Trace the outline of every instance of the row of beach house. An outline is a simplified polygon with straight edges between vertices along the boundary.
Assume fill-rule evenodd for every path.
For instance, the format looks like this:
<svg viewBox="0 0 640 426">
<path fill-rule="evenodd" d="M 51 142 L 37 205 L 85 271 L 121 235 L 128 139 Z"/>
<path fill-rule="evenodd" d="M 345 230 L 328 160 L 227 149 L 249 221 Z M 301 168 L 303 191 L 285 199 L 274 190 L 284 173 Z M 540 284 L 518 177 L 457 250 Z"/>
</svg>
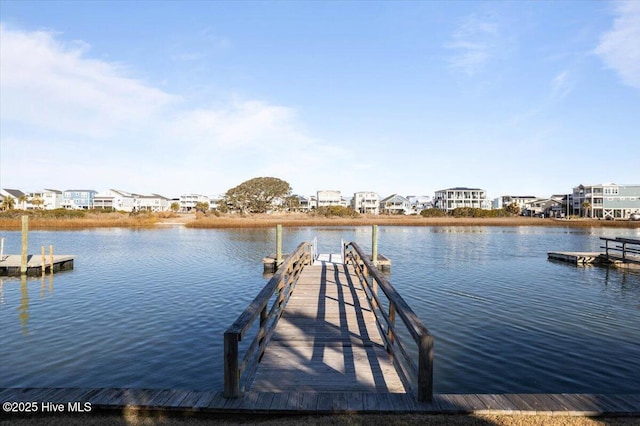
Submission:
<svg viewBox="0 0 640 426">
<path fill-rule="evenodd" d="M 597 185 L 577 185 L 570 193 L 553 195 L 549 197 L 538 197 L 530 195 L 506 195 L 490 200 L 483 188 L 456 187 L 439 190 L 432 196 L 405 196 L 394 194 L 381 198 L 377 192 L 355 192 L 352 197 L 344 197 L 339 190 L 320 190 L 311 196 L 295 195 L 293 199 L 279 200 L 276 208 L 306 212 L 322 207 L 338 206 L 349 207 L 360 213 L 371 214 L 395 214 L 404 215 L 419 214 L 422 210 L 433 208 L 449 211 L 459 208 L 499 209 L 514 204 L 518 206 L 522 214 L 531 216 L 560 217 L 574 215 L 605 219 L 625 219 L 636 213 L 640 213 L 640 184 L 628 185 L 601 184 Z M 221 201 L 221 197 L 210 197 L 198 194 L 185 194 L 175 199 L 156 194 L 146 195 L 111 189 L 100 192 L 93 190 L 64 190 L 46 189 L 34 192 L 24 192 L 20 190 L 2 188 L 0 192 L 0 205 L 7 205 L 4 200 L 11 197 L 14 207 L 22 210 L 35 209 L 112 209 L 130 212 L 144 210 L 156 212 L 175 210 L 187 212 L 195 209 L 197 205 L 208 204 L 211 209 L 216 209 Z"/>
</svg>

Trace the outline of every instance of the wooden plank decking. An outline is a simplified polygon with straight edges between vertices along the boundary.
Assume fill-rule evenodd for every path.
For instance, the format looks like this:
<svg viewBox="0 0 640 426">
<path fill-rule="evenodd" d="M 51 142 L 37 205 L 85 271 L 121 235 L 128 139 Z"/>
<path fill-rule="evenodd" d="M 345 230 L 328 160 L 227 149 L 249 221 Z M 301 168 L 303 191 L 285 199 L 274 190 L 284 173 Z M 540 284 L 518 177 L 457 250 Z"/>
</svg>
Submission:
<svg viewBox="0 0 640 426">
<path fill-rule="evenodd" d="M 362 286 L 354 274 L 352 266 L 342 264 L 340 255 L 320 255 L 314 265 L 305 267 L 259 365 L 251 390 L 261 392 L 325 392 L 336 391 L 405 393 L 405 388 L 384 345 Z"/>
<path fill-rule="evenodd" d="M 222 392 L 154 389 L 86 388 L 0 388 L 0 402 L 75 403 L 90 403 L 92 412 L 98 410 L 147 410 L 177 412 L 272 414 L 392 413 L 461 414 L 600 416 L 640 416 L 640 394 L 618 394 L 614 395 L 594 394 L 434 394 L 432 402 L 418 402 L 412 395 L 396 393 L 344 392 L 247 392 L 243 398 L 225 399 Z M 5 411 L 0 411 L 0 418 L 11 416 Z M 37 414 L 48 414 L 41 409 Z M 65 404 L 65 412 L 69 412 L 69 407 Z"/>
</svg>

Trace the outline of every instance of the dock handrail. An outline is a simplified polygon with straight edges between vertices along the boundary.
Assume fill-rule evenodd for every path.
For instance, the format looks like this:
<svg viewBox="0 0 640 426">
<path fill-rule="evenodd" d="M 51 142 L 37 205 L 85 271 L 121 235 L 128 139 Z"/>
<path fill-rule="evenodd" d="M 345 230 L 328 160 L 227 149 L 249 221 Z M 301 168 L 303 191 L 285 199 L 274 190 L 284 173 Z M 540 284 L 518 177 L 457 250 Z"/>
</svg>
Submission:
<svg viewBox="0 0 640 426">
<path fill-rule="evenodd" d="M 252 376 L 271 336 L 304 266 L 313 262 L 312 253 L 313 247 L 311 243 L 303 242 L 284 260 L 274 275 L 236 320 L 224 333 L 224 398 L 236 398 L 241 396 L 248 381 Z M 259 314 L 260 320 L 259 327 L 253 340 L 240 361 L 239 347 L 238 343 L 242 340 L 245 334 L 251 327 Z M 268 307 L 269 302 L 275 294 L 274 302 Z"/>
<path fill-rule="evenodd" d="M 604 240 L 606 245 L 599 247 L 605 249 L 605 256 L 608 258 L 615 256 L 609 253 L 610 251 L 622 253 L 621 254 L 614 257 L 620 259 L 624 262 L 640 263 L 640 240 L 628 238 L 618 237 L 614 238 L 600 237 L 600 240 Z M 617 244 L 612 247 L 608 244 L 611 243 Z"/>
<path fill-rule="evenodd" d="M 417 316 L 391 284 L 378 270 L 373 264 L 370 259 L 354 241 L 342 246 L 345 254 L 344 262 L 353 264 L 358 276 L 367 288 L 366 292 L 386 344 L 387 350 L 393 358 L 399 371 L 404 375 L 408 385 L 413 386 L 414 379 L 418 401 L 431 401 L 433 397 L 433 337 Z M 417 366 L 396 331 L 396 314 L 400 316 L 406 328 L 417 345 L 418 353 L 418 362 Z M 377 291 L 378 286 L 382 289 L 388 301 L 388 312 L 385 312 Z"/>
</svg>

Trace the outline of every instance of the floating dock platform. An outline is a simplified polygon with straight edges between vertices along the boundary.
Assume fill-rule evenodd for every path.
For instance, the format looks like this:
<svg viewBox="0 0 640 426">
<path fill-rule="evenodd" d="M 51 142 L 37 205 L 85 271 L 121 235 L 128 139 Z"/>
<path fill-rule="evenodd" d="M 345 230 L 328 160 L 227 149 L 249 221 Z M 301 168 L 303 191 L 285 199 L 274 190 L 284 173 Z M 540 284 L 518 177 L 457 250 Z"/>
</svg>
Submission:
<svg viewBox="0 0 640 426">
<path fill-rule="evenodd" d="M 50 256 L 45 256 L 44 263 L 41 255 L 27 255 L 27 276 L 37 276 L 46 273 L 51 273 L 73 269 L 74 261 L 74 256 L 70 255 L 54 255 L 52 260 Z M 4 255 L 0 260 L 0 276 L 21 276 L 21 255 Z"/>
<path fill-rule="evenodd" d="M 275 272 L 277 268 L 276 267 L 276 255 L 272 253 L 262 259 L 264 267 L 264 272 Z M 377 254 L 377 268 L 382 271 L 389 271 L 391 268 L 391 260 L 381 254 Z M 328 261 L 328 258 L 322 258 L 318 257 L 315 261 Z M 283 254 L 282 257 L 283 260 L 287 258 L 290 254 Z M 340 260 L 332 260 L 330 261 L 342 262 L 341 258 Z M 371 260 L 371 257 L 367 255 L 367 259 Z M 333 254 L 334 257 L 339 255 Z M 328 254 L 323 256 L 329 256 Z"/>
<path fill-rule="evenodd" d="M 598 264 L 602 261 L 600 253 L 596 252 L 548 252 L 548 259 L 558 261 L 569 263 L 579 266 L 583 266 L 593 264 Z"/>
</svg>

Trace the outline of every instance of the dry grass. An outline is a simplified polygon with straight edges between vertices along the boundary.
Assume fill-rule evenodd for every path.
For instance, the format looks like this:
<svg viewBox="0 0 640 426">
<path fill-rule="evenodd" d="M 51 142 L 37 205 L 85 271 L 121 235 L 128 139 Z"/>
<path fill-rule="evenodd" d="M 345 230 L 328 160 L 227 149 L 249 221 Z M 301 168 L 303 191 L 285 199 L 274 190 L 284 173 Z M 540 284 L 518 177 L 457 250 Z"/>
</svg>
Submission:
<svg viewBox="0 0 640 426">
<path fill-rule="evenodd" d="M 88 213 L 85 217 L 79 218 L 65 218 L 31 217 L 29 220 L 29 229 L 38 229 L 61 230 L 115 227 L 130 227 L 134 228 L 147 227 L 154 227 L 158 221 L 157 215 L 148 215 L 144 214 L 136 215 L 131 215 L 119 213 L 106 213 L 92 214 Z M 0 229 L 13 230 L 21 230 L 21 218 L 0 218 Z"/>
<path fill-rule="evenodd" d="M 213 216 L 205 217 L 186 223 L 186 227 L 199 228 L 251 228 L 272 227 L 278 224 L 288 227 L 331 226 L 365 226 L 375 224 L 385 226 L 545 226 L 568 227 L 606 227 L 629 228 L 640 228 L 640 222 L 620 221 L 607 221 L 588 219 L 576 219 L 572 220 L 531 218 L 526 217 L 490 218 L 460 218 L 446 217 L 426 218 L 419 216 L 399 216 L 363 215 L 357 218 L 347 218 L 312 216 L 305 214 L 274 214 L 272 215 L 253 215 L 241 216 L 237 215 Z"/>
<path fill-rule="evenodd" d="M 124 213 L 87 213 L 83 218 L 72 218 L 30 217 L 29 229 L 63 230 L 113 227 L 146 228 L 169 224 L 182 224 L 191 228 L 269 228 L 279 224 L 289 227 L 332 226 L 369 226 L 375 224 L 383 226 L 499 226 L 503 227 L 520 226 L 545 226 L 581 228 L 602 227 L 629 228 L 640 228 L 640 222 L 622 221 L 608 221 L 588 219 L 547 219 L 523 217 L 493 218 L 464 218 L 442 217 L 426 218 L 419 216 L 402 216 L 362 215 L 356 218 L 347 218 L 316 216 L 298 213 L 290 214 L 235 215 L 207 216 L 189 214 L 179 215 L 172 213 L 162 213 L 131 215 Z M 9 230 L 21 230 L 21 217 L 0 217 L 0 229 Z"/>
</svg>

